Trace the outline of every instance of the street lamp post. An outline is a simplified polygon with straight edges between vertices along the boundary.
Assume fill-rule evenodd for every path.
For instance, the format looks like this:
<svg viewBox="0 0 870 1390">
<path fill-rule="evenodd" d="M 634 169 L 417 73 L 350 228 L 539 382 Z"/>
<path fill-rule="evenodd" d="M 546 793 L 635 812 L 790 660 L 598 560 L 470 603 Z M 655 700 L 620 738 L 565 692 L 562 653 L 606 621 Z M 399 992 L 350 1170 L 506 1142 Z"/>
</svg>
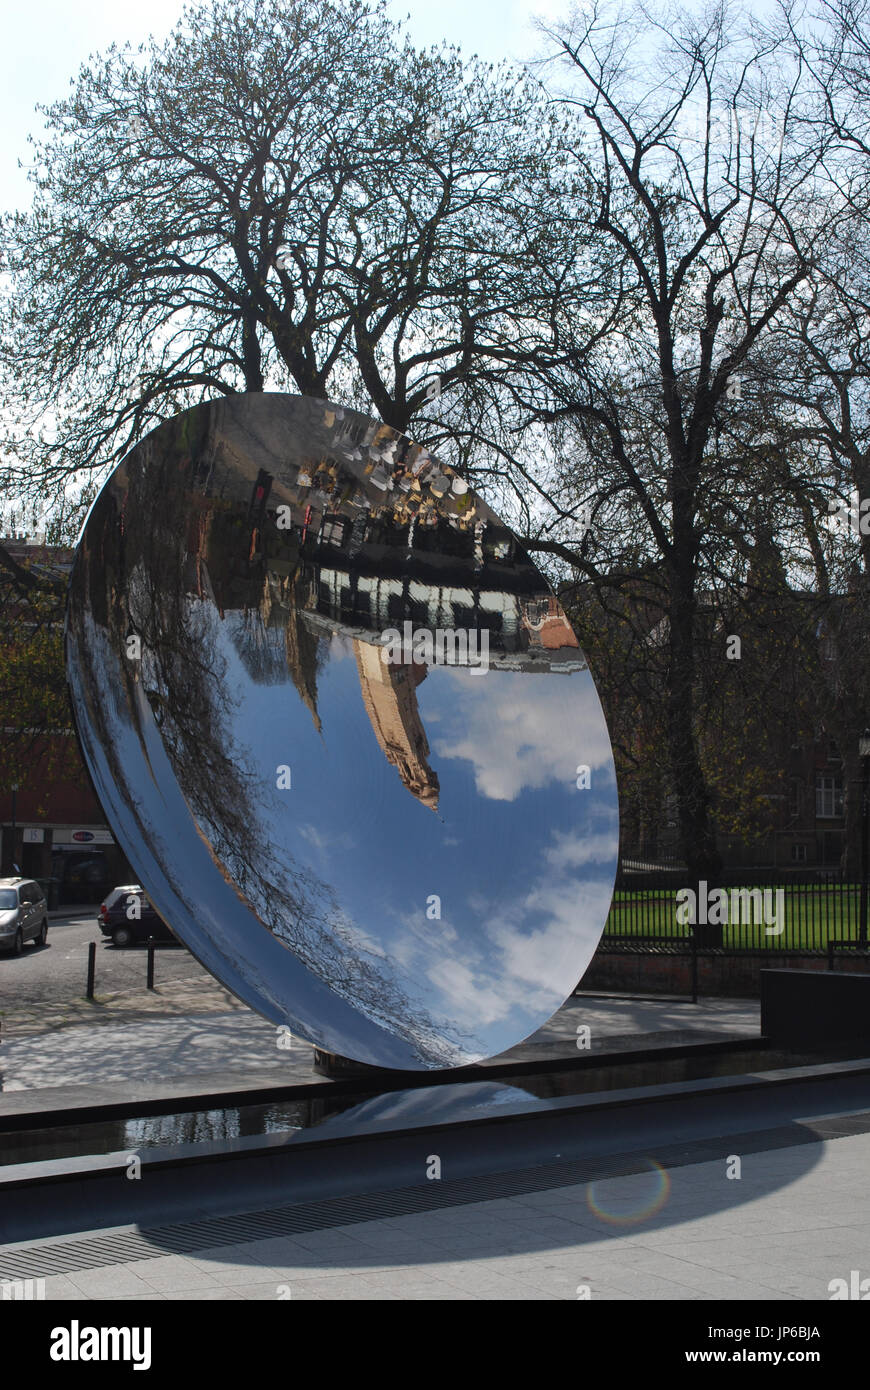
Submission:
<svg viewBox="0 0 870 1390">
<path fill-rule="evenodd" d="M 13 874 L 16 869 L 16 863 L 17 799 L 18 784 L 14 782 L 11 786 L 11 862 Z"/>
<path fill-rule="evenodd" d="M 868 792 L 870 792 L 870 729 L 866 728 L 859 740 L 859 755 L 862 760 L 862 835 L 859 940 L 861 947 L 866 947 L 868 936 L 868 822 L 870 822 L 870 805 L 868 805 Z"/>
</svg>

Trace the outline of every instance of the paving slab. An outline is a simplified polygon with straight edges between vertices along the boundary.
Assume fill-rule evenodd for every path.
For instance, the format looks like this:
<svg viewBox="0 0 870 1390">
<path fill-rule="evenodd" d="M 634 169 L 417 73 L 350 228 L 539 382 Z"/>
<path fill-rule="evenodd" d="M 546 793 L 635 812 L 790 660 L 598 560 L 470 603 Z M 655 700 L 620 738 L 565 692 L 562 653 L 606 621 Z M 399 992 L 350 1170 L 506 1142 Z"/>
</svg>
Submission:
<svg viewBox="0 0 870 1390">
<path fill-rule="evenodd" d="M 442 1211 L 416 1215 L 414 1249 L 397 1257 L 392 1230 L 407 1235 L 406 1218 L 365 1222 L 329 1232 L 337 1241 L 316 1251 L 296 1235 L 199 1251 L 195 1257 L 169 1256 L 46 1279 L 47 1299 L 100 1299 L 114 1277 L 120 1299 L 267 1299 L 413 1301 L 576 1301 L 587 1289 L 591 1301 L 687 1301 L 731 1299 L 760 1303 L 830 1300 L 832 1280 L 849 1278 L 851 1269 L 869 1273 L 866 1229 L 853 1223 L 856 1195 L 845 1190 L 824 1237 L 794 1244 L 795 1219 L 829 1196 L 845 1174 L 870 1170 L 870 1132 L 818 1143 L 800 1177 L 793 1181 L 787 1151 L 768 1150 L 763 1175 L 744 1168 L 741 1203 L 724 1212 L 709 1195 L 723 1180 L 721 1163 L 704 1163 L 672 1170 L 668 1199 L 654 1212 L 645 1211 L 646 1192 L 641 1176 L 617 1179 L 628 1211 L 636 1214 L 617 1229 L 588 1210 L 586 1184 L 574 1184 L 546 1193 L 552 1211 L 564 1219 L 564 1237 L 538 1252 L 517 1253 L 506 1211 L 520 1217 L 540 1214 L 540 1194 L 531 1193 L 474 1204 L 479 1217 L 472 1246 L 460 1228 L 445 1230 Z M 779 1242 L 756 1229 L 760 1211 L 780 1230 Z M 689 1221 L 706 1238 L 679 1245 L 679 1232 Z M 570 1219 L 581 1206 L 592 1223 L 581 1227 Z M 664 1250 L 657 1238 L 669 1231 L 677 1240 Z M 780 1187 L 770 1187 L 770 1176 L 781 1164 Z M 356 1249 L 369 1252 L 363 1265 Z"/>
<path fill-rule="evenodd" d="M 102 1105 L 172 1101 L 236 1091 L 253 1094 L 282 1086 L 334 1084 L 314 1070 L 312 1045 L 298 1038 L 289 1038 L 216 985 L 205 989 L 183 982 L 152 992 L 142 991 L 114 1000 L 108 1013 L 100 1007 L 62 1025 L 50 1022 L 37 1033 L 31 1011 L 6 1010 L 0 1044 L 0 1117 L 29 1115 Z M 697 1003 L 577 995 L 571 998 L 540 1031 L 516 1047 L 479 1065 L 479 1075 L 508 1063 L 526 1064 L 576 1061 L 580 1058 L 759 1037 L 758 1001 L 714 999 Z M 578 1031 L 582 1027 L 590 1028 L 590 1049 L 577 1050 Z"/>
</svg>

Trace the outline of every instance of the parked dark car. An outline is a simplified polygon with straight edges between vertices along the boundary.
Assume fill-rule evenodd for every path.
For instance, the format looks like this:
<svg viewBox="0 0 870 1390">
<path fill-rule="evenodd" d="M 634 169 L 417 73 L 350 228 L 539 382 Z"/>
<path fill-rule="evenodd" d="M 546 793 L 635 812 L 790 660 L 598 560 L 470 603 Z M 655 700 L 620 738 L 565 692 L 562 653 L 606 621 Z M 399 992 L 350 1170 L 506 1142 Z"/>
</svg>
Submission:
<svg viewBox="0 0 870 1390">
<path fill-rule="evenodd" d="M 158 941 L 174 942 L 178 939 L 152 906 L 140 885 L 135 884 L 113 888 L 99 908 L 99 926 L 104 935 L 111 938 L 116 947 L 129 947 L 151 939 Z"/>
</svg>

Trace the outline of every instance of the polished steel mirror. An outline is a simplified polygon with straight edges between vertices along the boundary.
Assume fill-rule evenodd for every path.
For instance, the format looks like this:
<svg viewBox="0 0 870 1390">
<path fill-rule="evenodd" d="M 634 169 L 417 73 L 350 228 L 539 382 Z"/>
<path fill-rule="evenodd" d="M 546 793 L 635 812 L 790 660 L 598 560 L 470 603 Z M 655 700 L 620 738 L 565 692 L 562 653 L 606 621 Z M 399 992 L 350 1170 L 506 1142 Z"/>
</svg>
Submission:
<svg viewBox="0 0 870 1390">
<path fill-rule="evenodd" d="M 578 984 L 598 943 L 611 899 L 618 845 L 617 795 L 609 737 L 590 673 L 571 628 L 549 587 L 511 532 L 454 471 L 392 428 L 329 402 L 278 394 L 245 394 L 198 406 L 164 423 L 131 451 L 99 494 L 83 531 L 70 584 L 66 633 L 68 678 L 83 751 L 108 820 L 157 910 L 206 968 L 243 1001 L 324 1049 L 382 1067 L 421 1069 L 459 1065 L 502 1052 L 543 1025 Z"/>
</svg>

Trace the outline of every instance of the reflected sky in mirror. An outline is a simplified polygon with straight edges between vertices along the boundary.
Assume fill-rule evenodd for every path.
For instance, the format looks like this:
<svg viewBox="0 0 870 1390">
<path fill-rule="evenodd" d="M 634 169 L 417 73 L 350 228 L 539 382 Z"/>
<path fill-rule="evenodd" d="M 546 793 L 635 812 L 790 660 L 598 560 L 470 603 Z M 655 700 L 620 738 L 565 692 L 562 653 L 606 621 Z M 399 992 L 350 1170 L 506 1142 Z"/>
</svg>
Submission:
<svg viewBox="0 0 870 1390">
<path fill-rule="evenodd" d="M 502 1052 L 540 1027 L 575 988 L 595 950 L 609 908 L 619 839 L 616 788 L 608 734 L 591 677 L 562 609 L 514 537 L 451 469 L 381 423 L 323 401 L 260 394 L 236 396 L 182 413 L 136 447 L 105 486 L 88 519 L 71 580 L 67 627 L 68 676 L 82 746 L 108 819 L 154 904 L 208 970 L 253 1007 L 321 1046 L 370 1064 L 414 1069 L 457 1065 Z"/>
</svg>

